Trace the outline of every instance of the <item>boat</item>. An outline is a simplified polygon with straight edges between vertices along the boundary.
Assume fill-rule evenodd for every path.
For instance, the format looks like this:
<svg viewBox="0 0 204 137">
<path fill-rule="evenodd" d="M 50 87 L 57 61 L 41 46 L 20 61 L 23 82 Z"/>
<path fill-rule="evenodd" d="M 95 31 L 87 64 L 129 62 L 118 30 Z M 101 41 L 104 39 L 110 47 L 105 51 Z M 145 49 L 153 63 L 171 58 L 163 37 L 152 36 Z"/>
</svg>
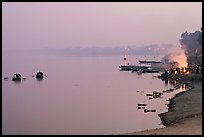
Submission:
<svg viewBox="0 0 204 137">
<path fill-rule="evenodd" d="M 119 68 L 123 71 L 137 71 L 149 68 L 149 66 L 142 66 L 128 65 L 120 65 Z"/>
<path fill-rule="evenodd" d="M 19 74 L 14 74 L 13 78 L 12 76 L 12 81 L 21 81 L 21 75 Z"/>
<path fill-rule="evenodd" d="M 139 63 L 163 63 L 161 61 L 157 61 L 149 60 L 139 60 Z"/>
<path fill-rule="evenodd" d="M 153 70 L 152 68 L 148 67 L 149 68 L 144 68 L 137 70 L 138 75 L 139 74 L 146 73 L 159 73 L 159 71 L 157 70 Z M 134 71 L 136 70 L 131 70 Z"/>
<path fill-rule="evenodd" d="M 41 79 L 43 78 L 43 73 L 41 72 L 37 72 L 36 77 L 36 78 Z"/>
<path fill-rule="evenodd" d="M 159 71 L 157 70 L 145 69 L 141 71 L 144 73 L 159 73 Z"/>
</svg>

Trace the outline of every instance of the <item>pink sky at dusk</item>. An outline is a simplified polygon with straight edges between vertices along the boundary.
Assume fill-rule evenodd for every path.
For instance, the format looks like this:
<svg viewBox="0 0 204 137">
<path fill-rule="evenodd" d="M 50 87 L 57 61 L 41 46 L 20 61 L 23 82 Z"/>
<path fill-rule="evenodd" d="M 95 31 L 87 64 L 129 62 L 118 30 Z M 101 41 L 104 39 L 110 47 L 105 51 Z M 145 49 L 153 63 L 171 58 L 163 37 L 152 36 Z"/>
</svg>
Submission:
<svg viewBox="0 0 204 137">
<path fill-rule="evenodd" d="M 140 46 L 151 44 L 177 44 L 181 34 L 186 31 L 194 33 L 202 27 L 202 2 L 177 2 L 173 3 L 167 2 L 147 2 L 143 3 L 139 2 L 61 2 L 59 3 L 55 2 L 51 3 L 41 2 L 2 2 L 2 30 L 3 48 L 8 49 L 31 49 L 48 47 L 53 48 L 84 47 L 121 47 L 129 45 Z"/>
</svg>

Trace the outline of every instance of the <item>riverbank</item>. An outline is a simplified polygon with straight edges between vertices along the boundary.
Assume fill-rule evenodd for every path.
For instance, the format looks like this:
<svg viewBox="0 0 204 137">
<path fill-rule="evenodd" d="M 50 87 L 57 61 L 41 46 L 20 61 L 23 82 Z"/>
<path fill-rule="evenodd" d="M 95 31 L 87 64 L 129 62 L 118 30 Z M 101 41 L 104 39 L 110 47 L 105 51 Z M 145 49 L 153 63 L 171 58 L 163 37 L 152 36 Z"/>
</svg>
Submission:
<svg viewBox="0 0 204 137">
<path fill-rule="evenodd" d="M 185 92 L 182 92 L 178 94 L 170 100 L 169 108 L 168 112 L 163 113 L 158 115 L 162 121 L 163 125 L 167 126 L 166 127 L 158 129 L 148 130 L 138 132 L 128 133 L 124 135 L 202 135 L 202 82 L 195 82 L 197 83 L 192 83 L 194 84 L 194 88 Z"/>
</svg>

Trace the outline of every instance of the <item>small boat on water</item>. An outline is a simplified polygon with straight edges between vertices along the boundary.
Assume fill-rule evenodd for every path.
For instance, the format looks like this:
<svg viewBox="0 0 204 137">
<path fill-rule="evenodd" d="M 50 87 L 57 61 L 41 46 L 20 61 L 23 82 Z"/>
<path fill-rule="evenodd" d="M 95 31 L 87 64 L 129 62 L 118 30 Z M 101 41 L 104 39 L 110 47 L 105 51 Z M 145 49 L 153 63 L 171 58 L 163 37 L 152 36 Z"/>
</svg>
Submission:
<svg viewBox="0 0 204 137">
<path fill-rule="evenodd" d="M 159 73 L 159 71 L 157 70 L 146 69 L 141 71 L 144 73 Z"/>
<path fill-rule="evenodd" d="M 161 61 L 157 61 L 149 60 L 139 60 L 139 63 L 163 63 Z"/>
<path fill-rule="evenodd" d="M 137 71 L 149 68 L 149 66 L 142 66 L 128 65 L 120 65 L 119 68 L 124 71 Z"/>
<path fill-rule="evenodd" d="M 12 81 L 21 81 L 21 74 L 16 74 L 18 73 L 14 74 L 13 78 L 12 76 Z"/>
<path fill-rule="evenodd" d="M 41 79 L 42 79 L 44 75 L 43 74 L 43 73 L 39 71 L 38 73 L 37 71 L 36 78 Z"/>
</svg>

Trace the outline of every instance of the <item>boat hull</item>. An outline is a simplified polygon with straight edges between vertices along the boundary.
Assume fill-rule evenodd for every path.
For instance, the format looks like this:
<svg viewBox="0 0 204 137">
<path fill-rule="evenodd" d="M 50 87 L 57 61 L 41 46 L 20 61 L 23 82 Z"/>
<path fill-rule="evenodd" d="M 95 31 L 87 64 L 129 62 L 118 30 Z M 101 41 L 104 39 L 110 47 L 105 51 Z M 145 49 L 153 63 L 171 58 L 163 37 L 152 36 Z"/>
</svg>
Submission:
<svg viewBox="0 0 204 137">
<path fill-rule="evenodd" d="M 163 63 L 160 61 L 149 61 L 143 60 L 145 61 L 139 60 L 140 63 Z"/>
<path fill-rule="evenodd" d="M 43 75 L 36 75 L 36 78 L 41 79 L 43 78 Z"/>
<path fill-rule="evenodd" d="M 145 69 L 150 68 L 146 66 L 142 66 L 128 65 L 121 65 L 119 66 L 121 70 L 126 71 L 138 71 L 142 69 L 142 70 Z"/>
<path fill-rule="evenodd" d="M 21 78 L 14 78 L 13 76 L 12 81 L 21 81 Z"/>
</svg>

